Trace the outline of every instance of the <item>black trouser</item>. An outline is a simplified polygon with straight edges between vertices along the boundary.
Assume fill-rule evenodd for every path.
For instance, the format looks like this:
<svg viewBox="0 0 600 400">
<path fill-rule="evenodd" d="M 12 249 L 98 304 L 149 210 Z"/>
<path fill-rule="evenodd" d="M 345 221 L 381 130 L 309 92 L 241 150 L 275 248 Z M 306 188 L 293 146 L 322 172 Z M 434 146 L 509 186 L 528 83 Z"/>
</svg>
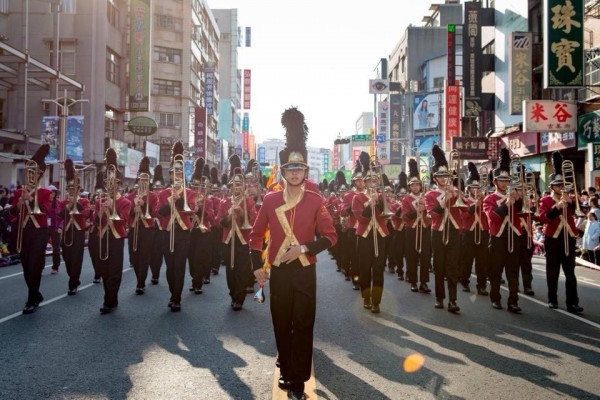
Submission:
<svg viewBox="0 0 600 400">
<path fill-rule="evenodd" d="M 354 279 L 359 276 L 360 272 L 357 257 L 357 238 L 355 229 L 349 228 L 345 233 L 344 250 L 343 250 L 345 258 L 344 265 L 346 272 L 346 276 Z"/>
<path fill-rule="evenodd" d="M 166 273 L 168 285 L 171 295 L 170 301 L 176 304 L 180 304 L 185 277 L 185 270 L 190 240 L 190 232 L 175 226 L 174 246 L 174 250 L 172 253 L 170 249 L 171 231 L 164 231 L 163 238 L 164 257 L 166 262 L 167 273 Z"/>
<path fill-rule="evenodd" d="M 163 261 L 165 251 L 164 251 L 163 247 L 166 242 L 163 238 L 166 231 L 161 230 L 155 225 L 154 232 L 154 244 L 151 253 L 150 267 L 152 276 L 152 279 L 160 279 L 160 272 Z"/>
<path fill-rule="evenodd" d="M 405 230 L 399 231 L 394 230 L 390 223 L 388 226 L 389 234 L 387 239 L 390 244 L 387 248 L 386 255 L 387 265 L 389 269 L 393 272 L 397 265 L 397 270 L 399 274 L 404 270 L 404 250 L 405 246 L 404 231 Z"/>
<path fill-rule="evenodd" d="M 78 229 L 72 225 L 63 233 L 62 248 L 62 256 L 65 263 L 65 267 L 69 278 L 68 289 L 76 289 L 80 284 L 80 278 L 84 253 L 85 237 L 85 231 Z"/>
<path fill-rule="evenodd" d="M 137 280 L 137 288 L 145 288 L 145 284 L 150 266 L 152 261 L 152 249 L 155 245 L 155 229 L 152 227 L 145 228 L 140 220 L 138 224 L 137 228 L 130 228 L 128 239 L 129 242 L 133 242 L 132 250 L 133 252 L 130 258 L 132 262 L 134 271 L 135 271 Z M 138 230 L 137 239 L 134 238 L 136 229 Z M 133 247 L 136 247 L 134 251 Z"/>
<path fill-rule="evenodd" d="M 58 270 L 61 260 L 61 235 L 56 228 L 48 228 L 49 233 L 49 237 L 52 247 L 52 269 Z"/>
<path fill-rule="evenodd" d="M 234 303 L 243 304 L 246 296 L 246 289 L 248 281 L 248 271 L 251 269 L 249 245 L 243 245 L 236 234 L 234 248 L 234 266 L 231 265 L 231 239 L 230 244 L 226 244 L 224 257 L 226 265 L 226 276 L 228 289 L 231 299 Z"/>
<path fill-rule="evenodd" d="M 568 240 L 569 252 L 568 257 L 565 253 L 564 231 L 556 238 L 546 236 L 544 242 L 546 253 L 546 269 L 548 292 L 548 301 L 558 303 L 557 297 L 558 283 L 561 265 L 566 279 L 565 285 L 566 291 L 566 306 L 572 306 L 579 305 L 579 300 L 577 290 L 577 280 L 575 274 L 575 239 L 569 236 Z"/>
<path fill-rule="evenodd" d="M 99 269 L 98 263 L 99 255 L 99 240 L 96 227 L 94 227 L 89 230 L 88 235 L 88 250 L 94 271 L 94 279 L 99 279 L 101 276 Z"/>
<path fill-rule="evenodd" d="M 473 262 L 475 262 L 475 269 L 477 280 L 477 288 L 481 289 L 485 289 L 487 284 L 488 272 L 487 266 L 490 260 L 489 253 L 489 235 L 487 231 L 480 231 L 480 235 L 478 239 L 479 244 L 475 244 L 475 230 L 471 231 L 464 231 L 461 240 L 460 258 L 461 266 L 460 274 L 459 278 L 461 283 L 466 286 L 469 285 L 470 277 L 473 267 Z"/>
<path fill-rule="evenodd" d="M 313 329 L 315 320 L 316 304 L 316 271 L 315 264 L 303 267 L 298 259 L 286 264 L 272 267 L 270 271 L 270 306 L 277 348 L 281 374 L 292 382 L 292 391 L 304 391 L 304 381 L 309 380 L 311 375 L 313 344 Z"/>
<path fill-rule="evenodd" d="M 212 263 L 211 257 L 208 257 L 206 253 L 211 254 L 210 248 L 211 240 L 211 233 L 207 232 L 203 233 L 199 228 L 193 228 L 191 233 L 188 257 L 189 269 L 190 275 L 192 279 L 192 287 L 196 289 L 202 288 L 203 284 L 203 279 L 209 277 Z"/>
<path fill-rule="evenodd" d="M 382 297 L 384 282 L 384 275 L 386 256 L 386 251 L 387 237 L 383 237 L 377 233 L 377 243 L 378 255 L 375 257 L 375 245 L 372 230 L 367 237 L 357 236 L 358 240 L 357 244 L 358 262 L 361 292 L 364 299 L 370 299 L 374 305 L 379 305 Z"/>
<path fill-rule="evenodd" d="M 431 263 L 431 229 L 423 227 L 419 240 L 420 244 L 421 252 L 417 252 L 416 247 L 416 228 L 405 228 L 405 250 L 407 258 L 407 265 L 408 281 L 412 284 L 417 284 L 417 276 L 420 283 L 429 283 L 429 271 Z"/>
<path fill-rule="evenodd" d="M 441 300 L 446 299 L 444 282 L 446 278 L 449 301 L 456 301 L 457 297 L 457 285 L 459 272 L 460 232 L 452 226 L 448 230 L 448 243 L 444 245 L 443 232 L 436 230 L 431 230 L 431 245 L 432 251 L 435 282 L 435 293 L 436 299 Z"/>
<path fill-rule="evenodd" d="M 28 296 L 27 305 L 35 305 L 41 295 L 39 290 L 41 281 L 42 272 L 45 266 L 46 251 L 46 247 L 49 235 L 48 228 L 37 228 L 29 223 L 23 228 L 22 235 L 20 258 L 22 266 L 24 278 L 28 288 Z"/>
<path fill-rule="evenodd" d="M 508 304 L 518 304 L 518 277 L 519 271 L 518 267 L 519 253 L 519 235 L 512 233 L 514 241 L 512 247 L 512 254 L 509 250 L 508 234 L 506 233 L 500 237 L 490 236 L 489 242 L 490 264 L 489 274 L 490 280 L 490 299 L 493 303 L 501 301 L 500 288 L 503 270 L 505 272 L 509 290 Z M 505 229 L 509 229 L 507 226 Z"/>
<path fill-rule="evenodd" d="M 519 265 L 523 282 L 523 289 L 531 289 L 533 277 L 532 272 L 532 260 L 534 248 L 533 242 L 528 240 L 528 234 L 524 234 L 519 237 Z"/>
<path fill-rule="evenodd" d="M 222 232 L 222 228 L 218 227 L 212 227 L 210 232 L 211 244 L 211 250 L 210 254 L 211 262 L 211 269 L 218 271 L 220 266 L 223 259 L 223 253 Z"/>
<path fill-rule="evenodd" d="M 125 238 L 115 238 L 109 228 L 106 233 L 100 238 L 102 250 L 97 262 L 99 271 L 102 278 L 105 293 L 104 298 L 104 306 L 112 308 L 118 306 L 118 293 L 121 284 L 123 269 L 124 247 Z M 108 244 L 106 239 L 108 234 Z M 107 256 L 107 260 L 102 260 Z"/>
<path fill-rule="evenodd" d="M 341 244 L 339 240 L 334 246 L 329 249 L 330 252 L 334 258 L 336 263 L 336 270 L 340 270 L 342 265 L 341 254 L 342 254 L 341 249 Z M 337 224 L 335 226 L 336 233 L 338 238 L 340 238 L 342 234 L 341 225 Z"/>
</svg>

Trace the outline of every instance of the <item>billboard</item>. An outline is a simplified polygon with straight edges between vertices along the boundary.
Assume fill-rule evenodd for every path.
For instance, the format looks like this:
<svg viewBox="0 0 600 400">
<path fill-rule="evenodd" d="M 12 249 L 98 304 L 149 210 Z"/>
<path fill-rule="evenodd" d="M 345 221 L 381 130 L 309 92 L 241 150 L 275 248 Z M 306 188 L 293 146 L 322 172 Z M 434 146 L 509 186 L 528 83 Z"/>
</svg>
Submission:
<svg viewBox="0 0 600 400">
<path fill-rule="evenodd" d="M 532 33 L 522 33 L 512 32 L 510 35 L 509 74 L 510 83 L 509 84 L 509 99 L 508 110 L 510 115 L 520 115 L 523 111 L 522 104 L 524 100 L 531 98 L 532 88 Z"/>
<path fill-rule="evenodd" d="M 415 94 L 414 99 L 414 104 L 413 131 L 440 130 L 440 121 L 441 95 L 438 91 L 433 93 L 425 93 Z"/>
</svg>

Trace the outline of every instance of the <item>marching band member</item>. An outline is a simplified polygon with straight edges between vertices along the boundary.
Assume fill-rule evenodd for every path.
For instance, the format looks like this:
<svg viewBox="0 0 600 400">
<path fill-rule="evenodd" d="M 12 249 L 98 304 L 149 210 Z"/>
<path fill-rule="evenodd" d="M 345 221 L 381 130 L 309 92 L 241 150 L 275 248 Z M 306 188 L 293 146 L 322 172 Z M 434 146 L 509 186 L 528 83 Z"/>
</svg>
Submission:
<svg viewBox="0 0 600 400">
<path fill-rule="evenodd" d="M 222 259 L 222 242 L 221 244 L 222 229 L 216 220 L 210 231 L 210 245 L 211 253 L 210 257 L 211 263 L 211 271 L 213 275 L 218 275 Z M 220 202 L 222 199 L 219 183 L 218 171 L 216 167 L 212 167 L 210 170 L 210 176 L 212 185 L 211 189 L 211 193 L 208 199 L 208 205 L 212 210 L 213 215 L 216 217 Z"/>
<path fill-rule="evenodd" d="M 253 200 L 256 214 L 262 205 L 262 191 L 260 171 L 259 170 L 258 165 L 254 159 L 250 159 L 247 163 L 245 173 L 246 195 Z M 250 267 L 248 270 L 248 277 L 246 287 L 246 293 L 250 294 L 254 294 L 254 289 L 255 277 Z"/>
<path fill-rule="evenodd" d="M 341 200 L 338 193 L 338 187 L 337 181 L 342 178 L 338 176 L 344 176 L 342 171 L 338 171 L 336 174 L 336 179 L 331 181 L 329 184 L 329 196 L 325 200 L 325 205 L 332 218 L 338 238 L 341 234 L 340 215 L 339 211 L 341 203 Z M 341 271 L 340 250 L 340 243 L 338 242 L 328 250 L 335 262 L 336 266 L 336 271 Z"/>
<path fill-rule="evenodd" d="M 229 158 L 230 166 L 230 174 L 231 196 L 224 199 L 220 204 L 216 219 L 221 225 L 223 229 L 222 241 L 225 245 L 226 277 L 233 310 L 238 311 L 242 309 L 246 294 L 248 279 L 248 271 L 251 270 L 250 254 L 248 242 L 252 225 L 256 217 L 256 211 L 253 198 L 246 195 L 245 180 L 239 157 L 235 153 Z"/>
<path fill-rule="evenodd" d="M 85 244 L 85 233 L 87 229 L 87 223 L 90 216 L 90 205 L 88 199 L 79 197 L 80 187 L 80 182 L 71 159 L 66 159 L 64 165 L 66 176 L 66 183 L 67 197 L 60 204 L 58 210 L 58 216 L 62 220 L 63 226 L 62 238 L 61 242 L 62 248 L 62 253 L 67 273 L 69 278 L 67 295 L 75 295 L 80 284 L 80 278 L 83 260 Z"/>
<path fill-rule="evenodd" d="M 120 194 L 121 174 L 117 167 L 117 155 L 114 149 L 108 148 L 105 154 L 105 162 L 106 170 L 104 171 L 103 182 L 105 194 L 96 201 L 95 208 L 98 225 L 98 248 L 99 252 L 98 263 L 98 269 L 102 278 L 105 293 L 103 305 L 100 309 L 101 314 L 111 313 L 118 305 L 118 293 L 121 283 L 123 268 L 124 245 L 131 207 L 131 202 Z"/>
<path fill-rule="evenodd" d="M 101 276 L 99 266 L 99 254 L 100 256 L 99 247 L 99 220 L 96 213 L 96 204 L 100 199 L 104 191 L 104 183 L 103 185 L 104 173 L 102 168 L 96 173 L 96 180 L 93 197 L 92 198 L 93 200 L 90 204 L 90 210 L 88 224 L 89 228 L 88 235 L 88 251 L 94 271 L 93 283 L 98 285 L 101 281 Z"/>
<path fill-rule="evenodd" d="M 355 168 L 352 175 L 351 180 L 353 188 L 344 195 L 343 200 L 342 208 L 340 212 L 341 218 L 345 218 L 345 225 L 347 229 L 344 236 L 344 240 L 342 241 L 344 258 L 343 264 L 345 268 L 345 279 L 351 281 L 354 290 L 360 290 L 359 277 L 360 272 L 357 257 L 357 245 L 356 226 L 357 222 L 352 209 L 353 199 L 358 193 L 362 193 L 365 189 L 365 183 L 362 171 L 362 164 L 358 157 L 356 161 Z M 366 156 L 365 162 L 369 162 L 367 152 L 362 152 L 361 155 Z"/>
<path fill-rule="evenodd" d="M 152 251 L 149 251 L 155 244 L 156 231 L 154 225 L 154 217 L 158 203 L 158 196 L 155 192 L 151 191 L 150 184 L 150 161 L 148 157 L 143 157 L 140 161 L 137 178 L 137 188 L 126 195 L 127 199 L 132 203 L 128 236 L 128 240 L 132 242 L 131 248 L 132 252 L 131 258 L 137 281 L 135 293 L 142 296 L 145 292 L 146 279 L 152 262 Z"/>
<path fill-rule="evenodd" d="M 429 271 L 431 264 L 431 219 L 426 211 L 423 189 L 423 184 L 420 176 L 416 159 L 409 159 L 409 168 L 408 183 L 409 193 L 402 198 L 401 204 L 403 220 L 406 226 L 405 231 L 408 281 L 411 283 L 411 292 L 431 293 L 431 289 L 428 287 L 429 277 Z M 417 282 L 421 282 L 418 287 Z"/>
<path fill-rule="evenodd" d="M 254 273 L 260 286 L 264 285 L 266 278 L 261 255 L 266 231 L 271 231 L 267 255 L 270 268 L 271 311 L 281 374 L 278 384 L 280 388 L 289 390 L 289 396 L 295 400 L 305 399 L 304 384 L 311 376 L 313 341 L 313 331 L 316 309 L 316 255 L 336 243 L 337 237 L 329 214 L 323 205 L 322 198 L 318 193 L 306 189 L 304 185 L 308 173 L 307 154 L 305 143 L 307 130 L 302 113 L 294 107 L 283 112 L 282 123 L 286 128 L 286 147 L 279 153 L 284 189 L 266 195 L 251 232 L 249 242 Z"/>
<path fill-rule="evenodd" d="M 191 217 L 195 212 L 194 208 L 195 204 L 193 191 L 185 185 L 183 146 L 182 142 L 178 141 L 172 147 L 171 167 L 170 171 L 172 174 L 171 187 L 162 190 L 158 196 L 158 212 L 160 225 L 164 231 L 162 244 L 167 271 L 167 280 L 171 296 L 168 305 L 172 312 L 181 312 L 181 298 L 185 277 L 185 270 L 190 240 L 190 230 L 193 226 Z"/>
<path fill-rule="evenodd" d="M 392 201 L 390 208 L 393 214 L 390 219 L 391 225 L 388 223 L 388 228 L 392 237 L 389 240 L 388 253 L 392 254 L 392 258 L 388 260 L 389 272 L 397 274 L 398 280 L 403 280 L 407 279 L 408 265 L 405 269 L 405 259 L 407 254 L 406 249 L 406 237 L 405 224 L 402 215 L 402 199 L 407 195 L 407 176 L 405 172 L 401 171 L 398 176 L 398 184 L 396 188 L 398 199 L 397 201 Z M 390 188 L 389 193 L 393 196 L 394 189 L 390 183 Z"/>
<path fill-rule="evenodd" d="M 561 266 L 565 277 L 566 299 L 567 311 L 578 314 L 583 312 L 583 308 L 579 304 L 577 289 L 577 280 L 575 274 L 575 246 L 578 233 L 574 219 L 577 199 L 571 193 L 567 193 L 563 176 L 562 155 L 558 152 L 553 152 L 552 157 L 554 172 L 549 178 L 551 193 L 540 200 L 539 209 L 540 220 L 544 225 L 544 245 L 546 253 L 546 269 L 548 292 L 548 306 L 552 309 L 558 308 L 558 299 L 557 295 L 559 274 Z"/>
<path fill-rule="evenodd" d="M 519 260 L 518 265 L 523 281 L 523 294 L 530 296 L 536 295 L 532 288 L 533 272 L 532 259 L 534 251 L 533 234 L 533 221 L 538 218 L 535 216 L 539 199 L 536 192 L 529 193 L 527 188 L 523 188 L 523 196 L 530 196 L 528 197 L 523 197 L 523 201 L 528 200 L 528 210 L 524 210 L 519 216 L 519 227 L 522 233 L 519 238 Z M 520 173 L 523 174 L 523 181 L 525 181 L 525 172 L 522 167 Z"/>
<path fill-rule="evenodd" d="M 487 264 L 489 261 L 489 241 L 487 216 L 483 211 L 483 199 L 486 195 L 487 188 L 482 188 L 480 184 L 480 175 L 478 170 L 474 163 L 468 162 L 468 177 L 466 182 L 467 194 L 465 201 L 468 207 L 462 214 L 461 262 L 460 281 L 463 287 L 463 291 L 470 292 L 469 283 L 474 260 L 477 279 L 477 294 L 484 296 L 488 295 L 486 288 L 488 275 Z"/>
<path fill-rule="evenodd" d="M 450 173 L 444 152 L 438 145 L 434 145 L 432 151 L 435 163 L 431 168 L 432 180 L 438 187 L 428 191 L 425 195 L 425 206 L 432 219 L 432 227 L 431 242 L 435 282 L 435 294 L 436 298 L 435 307 L 441 309 L 445 307 L 443 302 L 445 295 L 444 280 L 447 279 L 448 297 L 449 297 L 448 312 L 457 313 L 461 310 L 456 302 L 457 298 L 457 284 L 459 272 L 458 262 L 460 250 L 460 213 L 459 208 L 455 206 L 458 196 L 450 177 Z"/>
<path fill-rule="evenodd" d="M 151 280 L 152 285 L 156 285 L 159 283 L 161 266 L 162 267 L 164 250 L 162 246 L 167 242 L 163 239 L 164 231 L 157 217 L 157 210 L 155 209 L 153 225 L 154 227 L 154 233 L 153 237 L 154 239 L 150 257 L 150 268 L 152 277 Z M 158 195 L 164 188 L 164 179 L 161 165 L 157 164 L 154 169 L 152 188 L 153 197 L 156 197 L 156 207 L 158 207 Z"/>
<path fill-rule="evenodd" d="M 200 157 L 195 161 L 191 185 L 190 185 L 195 192 L 195 207 L 196 211 L 192 217 L 193 222 L 191 232 L 188 260 L 189 266 L 189 270 L 192 280 L 192 284 L 189 290 L 201 295 L 203 284 L 209 282 L 211 259 L 205 255 L 210 247 L 210 232 L 214 223 L 214 216 L 212 208 L 208 202 L 208 198 L 210 187 L 209 178 L 203 176 L 204 170 L 206 165 L 204 157 Z"/>
<path fill-rule="evenodd" d="M 28 298 L 22 313 L 27 314 L 34 313 L 43 299 L 43 295 L 39 292 L 42 272 L 45 266 L 46 248 L 49 236 L 46 213 L 49 209 L 51 190 L 39 187 L 39 183 L 46 169 L 45 158 L 49 152 L 49 145 L 43 144 L 25 164 L 26 182 L 21 188 L 17 189 L 13 197 L 9 211 L 11 222 L 18 227 L 17 240 L 17 250 L 20 255 L 24 278 L 28 288 Z"/>
<path fill-rule="evenodd" d="M 496 188 L 495 192 L 488 195 L 484 198 L 483 206 L 489 222 L 489 233 L 490 239 L 489 243 L 490 259 L 489 267 L 490 287 L 490 298 L 493 309 L 502 309 L 500 287 L 503 271 L 505 271 L 509 290 L 507 310 L 514 313 L 520 313 L 521 309 L 518 305 L 518 237 L 521 231 L 517 228 L 519 215 L 522 205 L 520 191 L 515 188 L 509 188 L 510 176 L 510 158 L 508 149 L 504 148 L 500 152 L 500 166 L 493 170 L 493 182 Z"/>
<path fill-rule="evenodd" d="M 345 249 L 348 248 L 347 237 L 347 218 L 343 217 L 342 214 L 344 207 L 344 198 L 348 191 L 348 186 L 345 175 L 342 171 L 338 171 L 336 179 L 338 183 L 338 191 L 336 203 L 338 223 L 335 226 L 338 237 L 338 242 L 336 243 L 337 249 L 337 256 L 336 261 L 339 272 L 343 272 L 345 276 L 347 273 L 347 260 L 348 256 L 344 253 Z"/>
<path fill-rule="evenodd" d="M 359 159 L 363 167 L 363 173 L 367 188 L 366 192 L 357 193 L 354 197 L 352 203 L 352 211 L 357 222 L 356 227 L 358 265 L 361 291 L 363 300 L 363 307 L 374 313 L 379 313 L 381 300 L 383 292 L 387 237 L 389 233 L 384 214 L 384 201 L 383 194 L 377 193 L 377 187 L 379 183 L 377 172 L 370 169 L 370 159 L 367 153 L 359 155 Z"/>
</svg>

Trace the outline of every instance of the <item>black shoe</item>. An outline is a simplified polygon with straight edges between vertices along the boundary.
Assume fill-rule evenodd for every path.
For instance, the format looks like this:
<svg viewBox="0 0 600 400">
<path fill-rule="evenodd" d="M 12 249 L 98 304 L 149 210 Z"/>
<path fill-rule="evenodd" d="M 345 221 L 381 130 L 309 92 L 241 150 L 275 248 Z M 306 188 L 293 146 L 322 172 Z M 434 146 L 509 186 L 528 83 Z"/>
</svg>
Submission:
<svg viewBox="0 0 600 400">
<path fill-rule="evenodd" d="M 282 374 L 278 380 L 278 387 L 283 390 L 289 390 L 291 387 L 291 382 L 292 381 L 286 380 Z"/>
<path fill-rule="evenodd" d="M 355 284 L 354 286 L 353 284 L 353 290 L 360 290 L 360 286 Z"/>
<path fill-rule="evenodd" d="M 345 276 L 345 281 L 349 281 L 352 279 L 348 276 Z"/>
<path fill-rule="evenodd" d="M 242 304 L 238 303 L 233 303 L 233 307 L 232 307 L 234 311 L 238 311 L 242 310 Z"/>
<path fill-rule="evenodd" d="M 497 301 L 495 301 L 491 303 L 492 308 L 500 310 L 503 309 L 501 302 Z"/>
<path fill-rule="evenodd" d="M 181 311 L 181 305 L 177 303 L 173 303 L 170 308 L 171 308 L 172 313 L 173 312 L 177 312 Z"/>
<path fill-rule="evenodd" d="M 371 312 L 374 313 L 380 313 L 380 308 L 378 304 L 373 304 L 371 308 Z"/>
<path fill-rule="evenodd" d="M 428 287 L 427 283 L 421 283 L 419 287 L 419 292 L 424 293 L 430 293 L 431 291 L 432 290 Z"/>
<path fill-rule="evenodd" d="M 363 299 L 363 307 L 366 309 L 371 309 L 372 307 L 371 300 L 369 299 Z"/>
<path fill-rule="evenodd" d="M 463 286 L 462 291 L 465 292 L 469 293 L 471 292 L 470 288 L 468 284 L 464 285 Z"/>
<path fill-rule="evenodd" d="M 145 293 L 145 289 L 143 288 L 138 287 L 135 291 L 136 295 L 143 295 Z"/>
<path fill-rule="evenodd" d="M 174 302 L 171 300 L 168 304 L 168 308 L 171 308 L 173 306 Z"/>
<path fill-rule="evenodd" d="M 416 284 L 411 284 L 411 289 L 409 289 L 413 292 L 418 292 L 419 290 L 419 289 Z"/>
<path fill-rule="evenodd" d="M 95 284 L 99 284 L 101 282 L 101 278 L 99 277 L 94 277 L 93 282 Z"/>
<path fill-rule="evenodd" d="M 516 313 L 521 313 L 522 310 L 517 304 L 511 303 L 509 305 L 508 303 L 507 309 L 509 312 Z"/>
<path fill-rule="evenodd" d="M 210 284 L 210 278 L 204 278 L 203 283 L 206 284 Z"/>
<path fill-rule="evenodd" d="M 219 271 L 218 268 L 212 268 L 211 271 L 213 275 L 218 275 Z"/>
<path fill-rule="evenodd" d="M 159 279 L 157 278 L 152 278 L 151 280 L 151 284 L 153 285 L 157 285 L 159 283 Z"/>
<path fill-rule="evenodd" d="M 439 299 L 436 299 L 436 301 L 434 305 L 435 308 L 439 309 L 443 309 L 444 307 L 444 305 L 443 300 Z"/>
<path fill-rule="evenodd" d="M 246 289 L 246 293 L 249 294 L 253 294 L 254 292 L 254 287 L 252 286 L 248 286 Z"/>
<path fill-rule="evenodd" d="M 555 302 L 548 302 L 548 307 L 551 309 L 556 309 L 558 308 L 558 304 Z"/>
<path fill-rule="evenodd" d="M 194 293 L 198 295 L 198 294 L 202 294 L 203 292 L 202 288 L 195 288 L 194 291 Z"/>
<path fill-rule="evenodd" d="M 104 314 L 108 314 L 112 312 L 117 307 L 108 307 L 104 305 L 100 308 L 100 313 L 104 315 Z"/>
<path fill-rule="evenodd" d="M 567 311 L 571 313 L 579 314 L 583 312 L 584 310 L 583 308 L 578 305 L 570 305 L 568 306 L 567 307 Z"/>
<path fill-rule="evenodd" d="M 449 301 L 448 306 L 448 311 L 453 313 L 457 313 L 460 311 L 460 307 L 457 305 L 456 301 Z"/>
<path fill-rule="evenodd" d="M 34 305 L 37 307 L 40 303 L 44 301 L 44 298 L 41 293 L 38 293 L 38 296 L 36 301 Z"/>
<path fill-rule="evenodd" d="M 292 400 L 307 400 L 307 399 L 306 395 L 302 392 L 298 391 L 291 391 L 291 389 L 288 393 L 288 398 L 290 398 Z"/>
<path fill-rule="evenodd" d="M 535 294 L 535 292 L 530 288 L 525 288 L 524 290 L 524 294 L 530 296 L 534 296 Z"/>
<path fill-rule="evenodd" d="M 395 273 L 395 268 L 393 267 L 389 267 L 388 269 L 389 273 Z"/>
<path fill-rule="evenodd" d="M 487 290 L 483 287 L 478 287 L 477 290 L 477 294 L 483 296 L 488 296 L 489 294 Z"/>
<path fill-rule="evenodd" d="M 35 312 L 37 310 L 38 306 L 33 304 L 26 304 L 22 311 L 23 314 L 31 314 Z"/>
<path fill-rule="evenodd" d="M 398 276 L 398 280 L 403 281 L 405 280 L 404 273 L 401 272 Z"/>
<path fill-rule="evenodd" d="M 77 288 L 73 288 L 68 290 L 67 295 L 72 296 L 77 294 Z"/>
</svg>

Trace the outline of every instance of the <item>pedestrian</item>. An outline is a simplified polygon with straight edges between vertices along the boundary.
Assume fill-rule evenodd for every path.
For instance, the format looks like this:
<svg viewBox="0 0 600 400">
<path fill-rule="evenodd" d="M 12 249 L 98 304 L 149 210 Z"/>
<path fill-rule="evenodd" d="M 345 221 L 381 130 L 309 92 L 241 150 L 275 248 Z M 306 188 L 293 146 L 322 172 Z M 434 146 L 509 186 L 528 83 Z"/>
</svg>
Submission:
<svg viewBox="0 0 600 400">
<path fill-rule="evenodd" d="M 249 237 L 253 269 L 259 285 L 263 286 L 267 278 L 261 255 L 266 234 L 270 230 L 270 238 L 266 261 L 270 264 L 270 307 L 278 354 L 278 363 L 281 375 L 278 381 L 279 387 L 288 391 L 292 399 L 306 399 L 304 385 L 311 375 L 313 343 L 313 332 L 316 310 L 316 255 L 337 243 L 337 235 L 330 215 L 325 207 L 321 195 L 305 188 L 304 183 L 308 175 L 307 152 L 305 143 L 307 131 L 303 114 L 295 108 L 289 108 L 282 114 L 282 123 L 286 130 L 286 147 L 279 153 L 284 190 L 269 193 L 265 197 Z"/>
<path fill-rule="evenodd" d="M 17 250 L 20 255 L 24 278 L 28 288 L 28 298 L 22 314 L 30 314 L 36 311 L 39 305 L 44 300 L 40 290 L 41 276 L 45 265 L 46 247 L 48 240 L 48 222 L 47 213 L 50 207 L 51 190 L 39 187 L 39 182 L 46 169 L 45 158 L 49 152 L 49 145 L 43 144 L 25 164 L 26 183 L 17 190 L 13 198 L 9 212 L 17 230 Z"/>
<path fill-rule="evenodd" d="M 579 304 L 579 300 L 577 292 L 577 280 L 575 274 L 576 240 L 578 233 L 575 223 L 576 198 L 565 190 L 565 186 L 562 174 L 562 155 L 556 150 L 552 155 L 554 173 L 549 176 L 551 195 L 543 197 L 540 201 L 539 213 L 541 222 L 544 223 L 544 242 L 546 253 L 546 272 L 548 291 L 548 306 L 552 309 L 558 308 L 558 283 L 561 266 L 565 277 L 567 311 L 574 313 L 582 313 L 583 309 Z"/>
<path fill-rule="evenodd" d="M 588 220 L 583 236 L 582 246 L 584 259 L 600 266 L 600 222 L 596 218 L 596 214 L 590 211 L 587 215 Z"/>
</svg>

